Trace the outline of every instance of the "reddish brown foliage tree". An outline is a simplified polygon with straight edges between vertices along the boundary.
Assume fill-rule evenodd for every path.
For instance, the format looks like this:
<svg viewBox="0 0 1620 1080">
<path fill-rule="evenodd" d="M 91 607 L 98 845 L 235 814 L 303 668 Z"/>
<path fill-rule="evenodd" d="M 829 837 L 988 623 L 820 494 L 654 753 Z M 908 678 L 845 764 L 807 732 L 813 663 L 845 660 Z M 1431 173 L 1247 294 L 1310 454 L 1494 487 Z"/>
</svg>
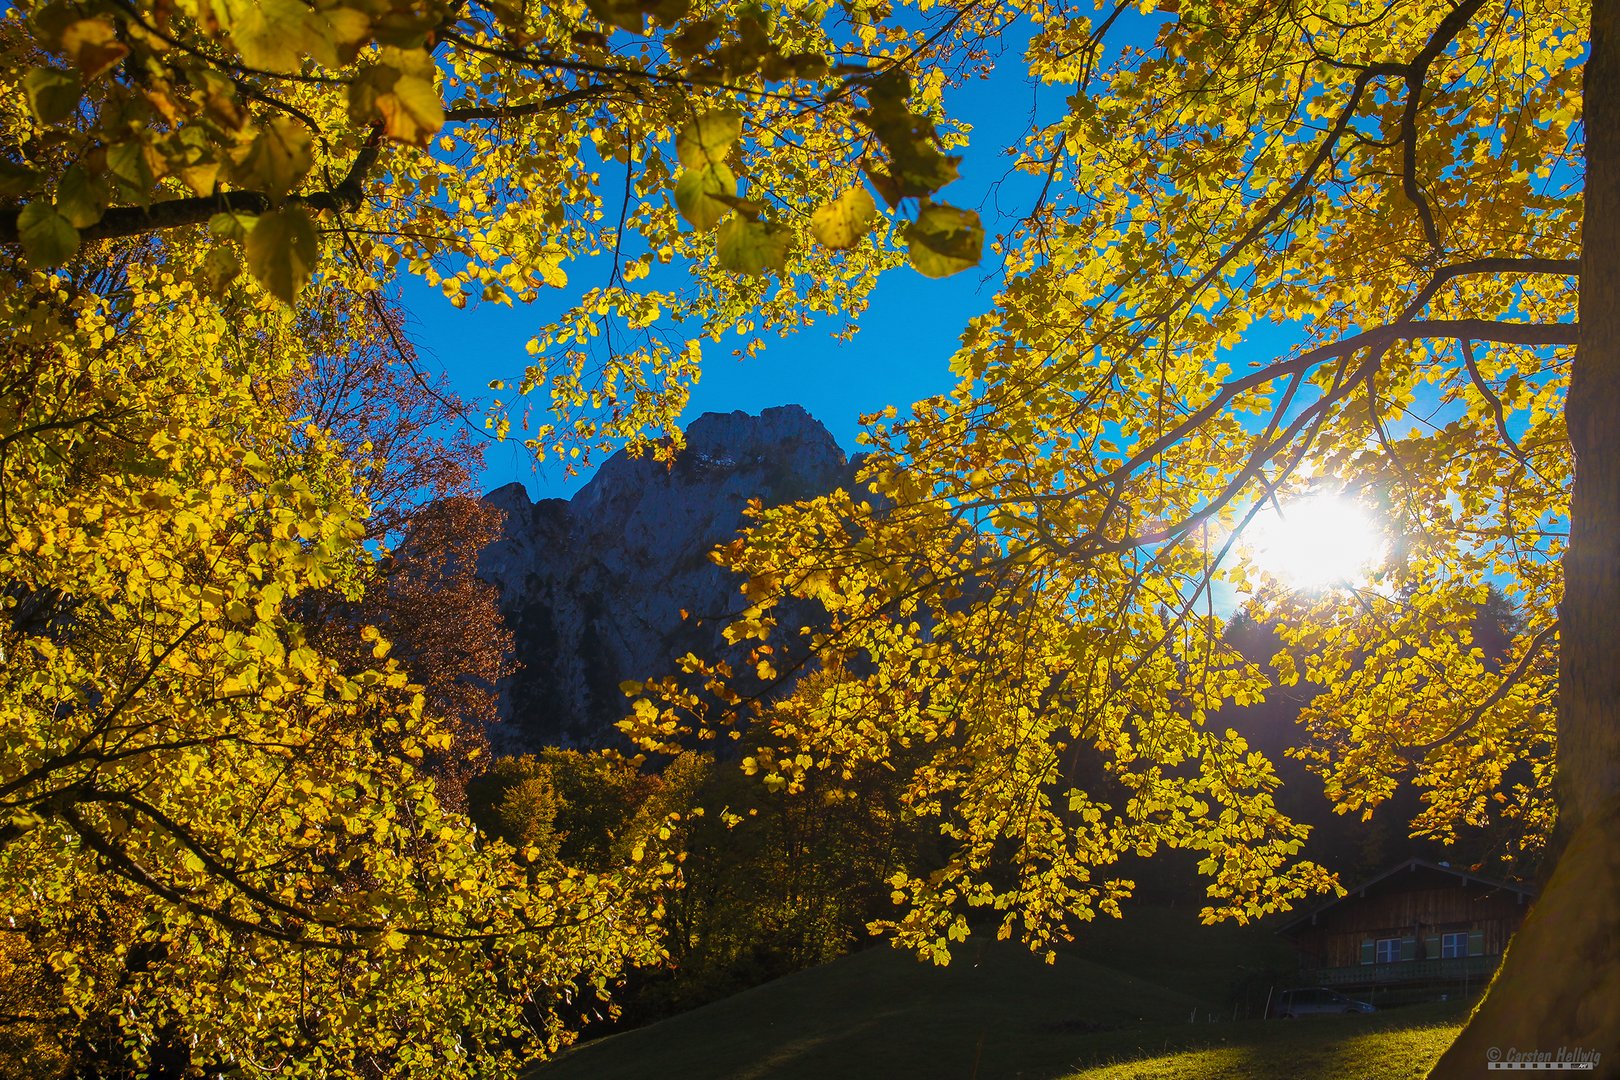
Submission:
<svg viewBox="0 0 1620 1080">
<path fill-rule="evenodd" d="M 312 352 L 297 381 L 277 389 L 290 418 L 304 418 L 337 437 L 350 451 L 371 505 L 370 539 L 398 541 L 419 509 L 442 498 L 476 495 L 475 480 L 483 465 L 483 433 L 470 419 L 471 407 L 454 392 L 445 375 L 424 375 L 405 332 L 403 312 L 374 293 L 363 296 L 331 289 L 300 309 L 305 341 L 339 343 Z"/>
<path fill-rule="evenodd" d="M 380 564 L 378 580 L 355 611 L 360 625 L 376 625 L 395 646 L 395 654 L 423 688 L 432 710 L 455 723 L 457 746 L 434 765 L 441 779 L 441 798 L 464 809 L 464 788 L 469 775 L 469 751 L 487 751 L 486 726 L 497 721 L 497 681 L 515 670 L 511 659 L 512 639 L 497 606 L 497 589 L 475 576 L 478 552 L 497 535 L 504 515 L 476 498 L 458 496 L 439 500 L 418 509 L 405 521 L 406 537 L 393 556 Z"/>
<path fill-rule="evenodd" d="M 440 780 L 440 798 L 460 810 L 469 760 L 488 749 L 484 726 L 497 721 L 497 681 L 512 672 L 511 640 L 498 609 L 496 589 L 476 577 L 477 553 L 499 533 L 502 514 L 476 498 L 475 479 L 483 463 L 483 448 L 469 419 L 470 409 L 441 375 L 430 380 L 418 367 L 399 312 L 375 294 L 332 293 L 303 308 L 308 340 L 343 343 L 314 353 L 296 381 L 277 389 L 288 415 L 328 431 L 349 447 L 372 510 L 367 539 L 394 547 L 376 566 L 376 575 L 358 604 L 329 595 L 304 613 L 333 647 L 339 642 L 358 657 L 372 648 L 359 637 L 362 627 L 377 626 L 425 694 L 430 710 L 452 722 L 456 737 L 454 747 L 428 763 Z"/>
</svg>

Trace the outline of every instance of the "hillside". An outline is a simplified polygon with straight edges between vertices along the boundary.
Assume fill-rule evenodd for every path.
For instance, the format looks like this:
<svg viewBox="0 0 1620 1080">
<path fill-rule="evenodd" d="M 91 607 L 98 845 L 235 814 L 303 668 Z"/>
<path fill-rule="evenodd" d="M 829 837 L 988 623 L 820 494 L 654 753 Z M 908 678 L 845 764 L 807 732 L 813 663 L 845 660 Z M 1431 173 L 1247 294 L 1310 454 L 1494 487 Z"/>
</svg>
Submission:
<svg viewBox="0 0 1620 1080">
<path fill-rule="evenodd" d="M 1198 999 L 1073 956 L 1049 967 L 1013 945 L 993 944 L 968 946 L 948 968 L 938 969 L 881 946 L 776 981 L 651 1026 L 588 1044 L 529 1074 L 530 1080 L 742 1080 L 748 1076 L 811 1080 L 828 1077 L 971 1076 L 1055 1075 L 1073 1062 L 1075 1038 L 1091 1032 L 1173 1024 L 1203 1005 Z"/>
<path fill-rule="evenodd" d="M 1261 1001 L 1249 1008 L 1256 1018 L 1231 1019 L 1244 973 L 1285 962 L 1286 950 L 1263 928 L 1198 927 L 1185 910 L 1145 909 L 1120 922 L 1103 921 L 1049 967 L 1011 943 L 969 941 L 948 968 L 938 969 L 881 946 L 793 975 L 663 1022 L 589 1043 L 526 1073 L 527 1080 L 852 1080 L 953 1077 L 969 1080 L 1245 1080 L 1273 1077 L 1307 1080 L 1420 1076 L 1451 1039 L 1468 1008 L 1464 1002 L 1293 1022 L 1260 1020 Z"/>
</svg>

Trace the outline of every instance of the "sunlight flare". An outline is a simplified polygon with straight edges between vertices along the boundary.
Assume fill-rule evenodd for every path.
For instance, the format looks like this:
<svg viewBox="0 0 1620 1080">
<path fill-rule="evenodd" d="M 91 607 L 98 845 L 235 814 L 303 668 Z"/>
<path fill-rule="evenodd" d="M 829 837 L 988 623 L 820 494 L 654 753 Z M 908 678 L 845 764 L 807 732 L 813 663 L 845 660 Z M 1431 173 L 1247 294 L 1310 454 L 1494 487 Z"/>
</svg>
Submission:
<svg viewBox="0 0 1620 1080">
<path fill-rule="evenodd" d="M 1386 542 L 1365 509 L 1346 496 L 1323 493 L 1292 500 L 1264 509 L 1246 529 L 1245 544 L 1251 564 L 1286 587 L 1301 590 L 1315 590 L 1362 583 L 1369 569 L 1383 558 Z"/>
</svg>

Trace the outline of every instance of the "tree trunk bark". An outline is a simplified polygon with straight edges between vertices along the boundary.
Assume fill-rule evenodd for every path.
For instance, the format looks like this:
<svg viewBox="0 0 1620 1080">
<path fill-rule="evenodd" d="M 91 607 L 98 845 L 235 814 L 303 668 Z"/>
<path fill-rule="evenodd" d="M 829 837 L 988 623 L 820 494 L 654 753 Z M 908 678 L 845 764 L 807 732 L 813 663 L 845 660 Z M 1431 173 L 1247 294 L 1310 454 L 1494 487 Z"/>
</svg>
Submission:
<svg viewBox="0 0 1620 1080">
<path fill-rule="evenodd" d="M 1560 671 L 1556 794 L 1560 818 L 1554 847 L 1556 864 L 1478 1009 L 1431 1074 L 1432 1080 L 1499 1075 L 1486 1067 L 1492 1060 L 1511 1061 L 1514 1052 L 1595 1052 L 1601 1055 L 1595 1070 L 1574 1075 L 1620 1078 L 1620 37 L 1620 0 L 1595 0 L 1585 82 L 1586 178 L 1579 308 L 1581 330 L 1565 412 L 1575 457 L 1570 544 L 1565 560 L 1565 595 L 1560 610 Z"/>
</svg>

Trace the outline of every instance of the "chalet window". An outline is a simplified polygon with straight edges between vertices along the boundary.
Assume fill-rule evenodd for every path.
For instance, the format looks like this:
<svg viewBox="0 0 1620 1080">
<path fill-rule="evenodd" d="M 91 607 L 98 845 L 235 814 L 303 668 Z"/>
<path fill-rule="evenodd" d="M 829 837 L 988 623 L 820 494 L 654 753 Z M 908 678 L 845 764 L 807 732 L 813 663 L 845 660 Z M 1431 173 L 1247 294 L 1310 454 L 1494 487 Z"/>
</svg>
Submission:
<svg viewBox="0 0 1620 1080">
<path fill-rule="evenodd" d="M 1464 932 L 1442 934 L 1440 954 L 1442 959 L 1462 958 L 1468 955 L 1469 934 Z"/>
<path fill-rule="evenodd" d="M 1361 944 L 1361 964 L 1387 964 L 1414 960 L 1416 956 L 1416 938 L 1385 938 L 1376 940 L 1363 940 Z"/>
</svg>

